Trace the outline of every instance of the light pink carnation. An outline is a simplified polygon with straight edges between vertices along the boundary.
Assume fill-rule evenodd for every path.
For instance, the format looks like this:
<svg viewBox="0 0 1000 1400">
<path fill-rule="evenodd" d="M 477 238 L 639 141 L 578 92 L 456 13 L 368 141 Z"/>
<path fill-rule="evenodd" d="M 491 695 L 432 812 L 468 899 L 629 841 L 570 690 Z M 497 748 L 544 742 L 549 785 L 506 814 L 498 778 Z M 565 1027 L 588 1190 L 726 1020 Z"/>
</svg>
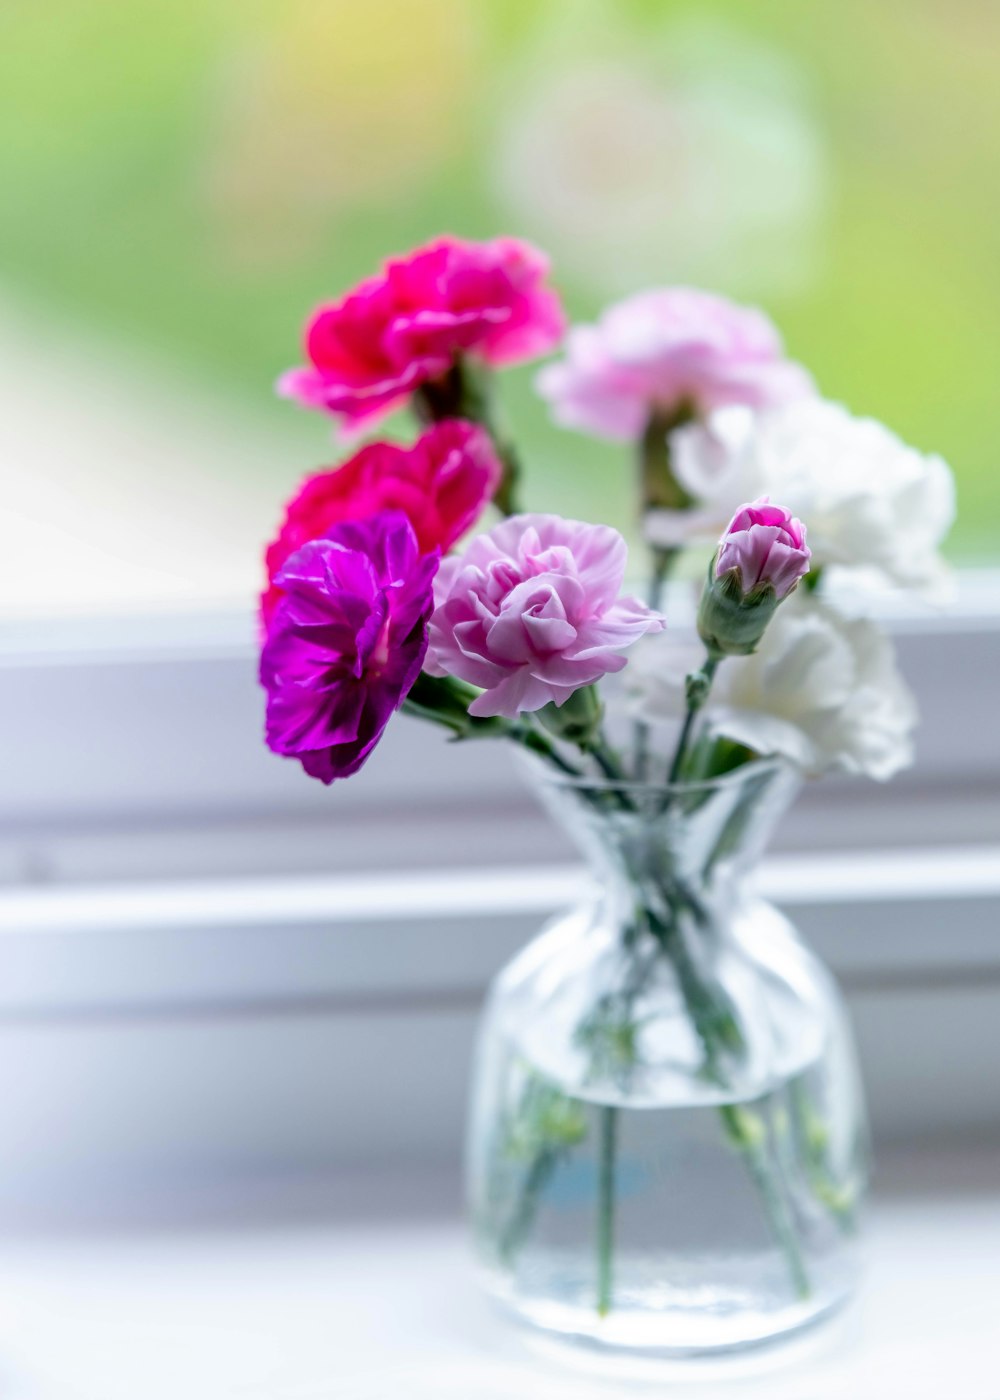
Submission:
<svg viewBox="0 0 1000 1400">
<path fill-rule="evenodd" d="M 553 349 L 563 331 L 563 315 L 557 294 L 545 283 L 549 265 L 544 255 L 528 244 L 505 236 L 481 244 L 446 236 L 403 256 L 389 260 L 379 274 L 365 281 L 339 301 L 317 308 L 306 327 L 305 344 L 309 365 L 288 371 L 278 382 L 279 392 L 305 405 L 339 415 L 348 429 L 369 425 L 400 404 L 414 389 L 447 373 L 460 354 L 471 353 L 495 366 L 541 355 Z"/>
<path fill-rule="evenodd" d="M 722 536 L 715 564 L 716 577 L 721 578 L 732 569 L 738 569 L 743 592 L 748 593 L 759 584 L 772 584 L 778 601 L 784 598 L 808 570 L 811 554 L 806 542 L 806 527 L 782 507 L 771 504 L 765 496 L 740 508 Z"/>
<path fill-rule="evenodd" d="M 812 394 L 814 384 L 805 369 L 785 357 L 779 332 L 762 312 L 695 289 L 680 287 L 643 292 L 609 307 L 597 324 L 572 327 L 566 339 L 566 359 L 543 368 L 536 381 L 540 393 L 550 404 L 556 421 L 609 439 L 638 440 L 653 414 L 669 418 L 687 403 L 700 417 L 717 408 L 738 404 L 760 409 Z"/>
<path fill-rule="evenodd" d="M 568 520 L 556 515 L 525 514 L 508 518 L 488 533 L 473 539 L 464 555 L 445 559 L 437 577 L 425 669 L 436 675 L 450 675 L 484 689 L 468 708 L 472 716 L 507 716 L 538 710 L 550 702 L 562 705 L 576 690 L 626 666 L 622 652 L 645 633 L 662 631 L 663 619 L 635 598 L 619 597 L 628 551 L 622 535 L 610 527 Z"/>
</svg>

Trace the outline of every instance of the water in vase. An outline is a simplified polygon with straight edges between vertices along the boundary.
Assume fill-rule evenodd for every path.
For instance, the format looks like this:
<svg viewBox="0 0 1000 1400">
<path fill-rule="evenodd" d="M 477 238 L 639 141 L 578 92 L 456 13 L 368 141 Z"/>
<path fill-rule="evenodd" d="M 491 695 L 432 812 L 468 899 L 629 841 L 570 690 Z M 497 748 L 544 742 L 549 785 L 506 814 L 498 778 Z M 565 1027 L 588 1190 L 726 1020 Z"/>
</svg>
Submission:
<svg viewBox="0 0 1000 1400">
<path fill-rule="evenodd" d="M 479 1249 L 493 1291 L 527 1317 L 549 1330 L 601 1339 L 609 1344 L 679 1353 L 741 1345 L 783 1333 L 832 1308 L 851 1290 L 855 1271 L 850 1180 L 833 1176 L 813 1106 L 819 1076 L 806 1069 L 762 1098 L 740 1104 L 692 1102 L 671 1107 L 604 1104 L 565 1094 L 526 1066 L 516 1050 L 496 1046 L 498 1075 L 520 1099 L 520 1113 L 481 1150 L 489 1156 L 478 1178 L 485 1186 L 473 1209 Z"/>
</svg>

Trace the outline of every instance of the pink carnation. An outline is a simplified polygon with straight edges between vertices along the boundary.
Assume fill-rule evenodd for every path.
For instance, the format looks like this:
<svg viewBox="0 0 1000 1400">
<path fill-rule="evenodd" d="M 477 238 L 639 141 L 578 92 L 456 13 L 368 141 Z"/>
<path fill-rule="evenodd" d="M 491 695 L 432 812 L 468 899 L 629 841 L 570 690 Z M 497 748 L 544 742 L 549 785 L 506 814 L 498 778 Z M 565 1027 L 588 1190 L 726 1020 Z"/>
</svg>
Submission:
<svg viewBox="0 0 1000 1400">
<path fill-rule="evenodd" d="M 380 274 L 362 283 L 341 301 L 319 307 L 307 324 L 305 344 L 309 365 L 287 372 L 278 383 L 279 391 L 305 405 L 339 415 L 349 429 L 369 424 L 398 405 L 419 385 L 445 375 L 460 354 L 473 353 L 495 366 L 537 356 L 551 350 L 563 333 L 563 315 L 557 295 L 545 284 L 548 260 L 530 245 L 508 237 L 477 244 L 448 236 L 387 263 Z"/>
<path fill-rule="evenodd" d="M 772 584 L 778 601 L 784 598 L 808 571 L 811 553 L 806 543 L 806 527 L 784 508 L 771 504 L 767 496 L 741 507 L 721 538 L 715 566 L 716 577 L 721 578 L 731 570 L 737 569 L 744 594 L 761 584 Z"/>
<path fill-rule="evenodd" d="M 385 510 L 401 510 L 412 525 L 421 554 L 449 550 L 475 523 L 492 498 L 503 472 L 488 434 L 474 424 L 459 420 L 447 420 L 430 428 L 410 447 L 388 442 L 375 442 L 361 449 L 338 468 L 309 476 L 288 504 L 284 522 L 265 552 L 268 586 L 261 600 L 263 622 L 268 623 L 283 592 L 275 580 L 288 558 L 303 545 L 324 535 L 337 523 L 370 518 Z"/>
<path fill-rule="evenodd" d="M 812 380 L 804 368 L 786 358 L 778 331 L 762 312 L 695 289 L 680 287 L 643 292 L 609 307 L 597 324 L 572 327 L 566 339 L 566 358 L 541 370 L 536 385 L 559 423 L 611 439 L 638 440 L 653 414 L 669 418 L 687 404 L 701 417 L 719 407 L 738 404 L 760 409 L 812 394 Z"/>
<path fill-rule="evenodd" d="M 645 633 L 663 630 L 663 619 L 635 598 L 619 598 L 627 557 L 626 543 L 616 529 L 546 515 L 511 516 L 488 533 L 473 539 L 464 555 L 444 560 L 435 583 L 435 608 L 430 625 L 426 669 L 435 675 L 450 675 L 484 689 L 468 708 L 472 716 L 507 716 L 538 710 L 550 702 L 561 705 L 578 689 L 626 666 L 622 652 Z"/>
</svg>

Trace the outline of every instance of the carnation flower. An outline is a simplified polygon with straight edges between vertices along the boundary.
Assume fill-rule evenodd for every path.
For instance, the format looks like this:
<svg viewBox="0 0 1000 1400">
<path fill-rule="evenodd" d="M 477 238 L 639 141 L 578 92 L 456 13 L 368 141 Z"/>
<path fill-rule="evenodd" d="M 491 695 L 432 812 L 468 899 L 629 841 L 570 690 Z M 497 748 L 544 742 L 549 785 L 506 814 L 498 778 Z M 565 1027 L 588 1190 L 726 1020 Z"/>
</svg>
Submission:
<svg viewBox="0 0 1000 1400">
<path fill-rule="evenodd" d="M 740 500 L 767 491 L 808 522 L 814 564 L 866 569 L 899 586 L 934 592 L 948 578 L 939 549 L 956 513 L 952 474 L 941 457 L 924 455 L 905 444 L 877 420 L 855 417 L 839 405 L 814 398 L 755 416 L 732 409 L 677 431 L 672 438 L 672 467 L 679 484 L 696 502 L 693 512 L 659 512 L 647 518 L 646 529 L 651 541 L 664 546 L 712 533 Z"/>
<path fill-rule="evenodd" d="M 405 256 L 388 261 L 381 273 L 362 283 L 341 301 L 319 307 L 307 324 L 305 344 L 309 365 L 287 372 L 279 382 L 279 391 L 305 405 L 338 415 L 349 429 L 368 425 L 402 403 L 414 389 L 447 373 L 461 354 L 472 353 L 495 366 L 546 354 L 558 342 L 563 330 L 562 310 L 556 294 L 544 283 L 549 268 L 545 256 L 526 243 L 506 237 L 479 244 L 445 236 Z"/>
<path fill-rule="evenodd" d="M 897 668 L 892 644 L 882 631 L 867 619 L 848 619 L 814 596 L 798 592 L 776 611 L 754 655 L 725 659 L 717 672 L 705 712 L 708 729 L 744 744 L 759 753 L 783 755 L 814 777 L 832 768 L 885 781 L 912 761 L 912 732 L 916 722 L 916 704 Z M 686 706 L 684 677 L 701 665 L 705 655 L 693 635 L 673 631 L 638 648 L 629 674 L 635 711 L 649 723 L 679 722 Z"/>
<path fill-rule="evenodd" d="M 811 394 L 812 382 L 804 368 L 786 359 L 778 331 L 762 312 L 695 289 L 680 287 L 644 292 L 611 306 L 596 325 L 573 326 L 567 337 L 565 359 L 541 370 L 536 385 L 559 423 L 611 439 L 638 440 L 654 415 L 668 421 L 686 409 L 701 416 L 725 405 L 739 404 L 759 409 Z"/>
<path fill-rule="evenodd" d="M 427 646 L 427 623 L 432 607 L 433 579 L 438 566 L 438 554 L 421 555 L 413 528 L 402 513 L 388 510 L 368 520 L 337 524 L 322 538 L 306 544 L 288 559 L 274 580 L 284 594 L 275 610 L 261 656 L 260 679 L 267 692 L 266 739 L 273 752 L 298 759 L 307 773 L 327 784 L 360 770 L 418 676 Z"/>
<path fill-rule="evenodd" d="M 810 557 L 805 526 L 783 507 L 775 505 L 765 496 L 739 508 L 723 535 L 715 561 L 715 578 L 721 578 L 731 570 L 736 570 L 743 594 L 770 585 L 779 601 L 785 597 L 808 570 Z"/>
<path fill-rule="evenodd" d="M 709 579 L 701 597 L 698 614 L 698 631 L 711 656 L 744 655 L 754 652 L 779 602 L 789 594 L 809 569 L 810 551 L 806 543 L 806 528 L 790 512 L 763 497 L 740 507 L 724 532 L 709 571 Z"/>
<path fill-rule="evenodd" d="M 289 503 L 281 529 L 266 551 L 268 587 L 262 599 L 262 614 L 266 624 L 282 596 L 276 577 L 290 555 L 306 543 L 325 534 L 335 524 L 348 520 L 367 518 L 387 509 L 401 510 L 411 522 L 421 553 L 449 550 L 477 520 L 498 487 L 503 470 L 486 431 L 462 420 L 447 420 L 428 429 L 411 447 L 381 441 L 364 447 L 340 467 L 309 476 Z"/>
<path fill-rule="evenodd" d="M 561 705 L 578 689 L 626 666 L 622 652 L 642 635 L 662 629 L 663 619 L 635 598 L 619 597 L 627 558 L 626 543 L 616 530 L 548 515 L 511 516 L 487 534 L 474 537 L 464 555 L 444 560 L 435 585 L 435 610 L 430 623 L 427 669 L 433 674 L 454 676 L 484 690 L 468 708 L 472 716 L 507 716 L 538 710 L 550 702 Z"/>
</svg>

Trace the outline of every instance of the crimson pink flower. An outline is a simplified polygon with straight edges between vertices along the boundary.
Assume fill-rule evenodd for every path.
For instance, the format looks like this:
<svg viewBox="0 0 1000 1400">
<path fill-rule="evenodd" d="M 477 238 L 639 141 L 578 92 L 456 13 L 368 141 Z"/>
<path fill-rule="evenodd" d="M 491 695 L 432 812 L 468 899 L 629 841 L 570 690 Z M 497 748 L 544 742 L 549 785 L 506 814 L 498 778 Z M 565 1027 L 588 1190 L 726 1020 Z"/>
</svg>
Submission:
<svg viewBox="0 0 1000 1400">
<path fill-rule="evenodd" d="M 469 706 L 471 716 L 508 716 L 564 703 L 576 690 L 626 666 L 622 652 L 643 634 L 662 630 L 664 620 L 635 598 L 619 597 L 627 558 L 626 542 L 614 528 L 563 519 L 556 515 L 521 515 L 508 518 L 488 533 L 474 538 L 465 553 L 443 561 L 435 586 L 436 607 L 430 623 L 427 669 L 431 674 L 454 676 L 484 690 Z"/>
<path fill-rule="evenodd" d="M 759 585 L 771 584 L 778 600 L 783 599 L 808 571 L 811 553 L 806 543 L 806 527 L 784 508 L 772 504 L 765 496 L 740 508 L 723 534 L 715 563 L 715 577 L 721 578 L 732 569 L 738 570 L 742 591 L 746 594 Z"/>
<path fill-rule="evenodd" d="M 285 521 L 265 553 L 268 587 L 262 598 L 262 616 L 266 625 L 282 595 L 275 578 L 290 555 L 308 541 L 318 538 L 340 521 L 367 518 L 387 509 L 401 510 L 409 519 L 422 552 L 448 551 L 477 520 L 499 485 L 503 470 L 486 431 L 463 420 L 446 420 L 429 428 L 411 447 L 380 441 L 364 447 L 339 467 L 309 476 L 287 505 Z"/>
<path fill-rule="evenodd" d="M 363 765 L 416 680 L 423 662 L 438 554 L 421 555 L 412 526 L 402 513 L 388 510 L 368 520 L 336 524 L 325 537 L 307 543 L 287 560 L 276 580 L 284 595 L 276 608 L 261 655 L 260 679 L 267 692 L 266 739 L 273 752 L 298 759 L 307 773 L 326 783 L 354 774 Z"/>
<path fill-rule="evenodd" d="M 536 384 L 558 423 L 611 439 L 638 440 L 653 415 L 668 419 L 687 407 L 700 417 L 719 407 L 743 404 L 756 410 L 811 395 L 813 382 L 804 368 L 786 358 L 778 331 L 763 312 L 693 288 L 676 287 L 644 291 L 607 308 L 597 324 L 573 326 L 567 337 L 565 359 L 542 368 Z"/>
<path fill-rule="evenodd" d="M 289 371 L 279 380 L 278 391 L 305 405 L 339 415 L 347 428 L 367 425 L 397 406 L 418 386 L 446 374 L 461 353 L 474 353 L 493 366 L 538 356 L 553 348 L 563 332 L 563 313 L 556 293 L 544 284 L 549 265 L 544 255 L 526 243 L 506 237 L 479 244 L 448 236 L 386 263 L 381 273 L 361 284 L 340 301 L 319 307 L 307 324 L 305 344 L 309 365 Z"/>
</svg>

